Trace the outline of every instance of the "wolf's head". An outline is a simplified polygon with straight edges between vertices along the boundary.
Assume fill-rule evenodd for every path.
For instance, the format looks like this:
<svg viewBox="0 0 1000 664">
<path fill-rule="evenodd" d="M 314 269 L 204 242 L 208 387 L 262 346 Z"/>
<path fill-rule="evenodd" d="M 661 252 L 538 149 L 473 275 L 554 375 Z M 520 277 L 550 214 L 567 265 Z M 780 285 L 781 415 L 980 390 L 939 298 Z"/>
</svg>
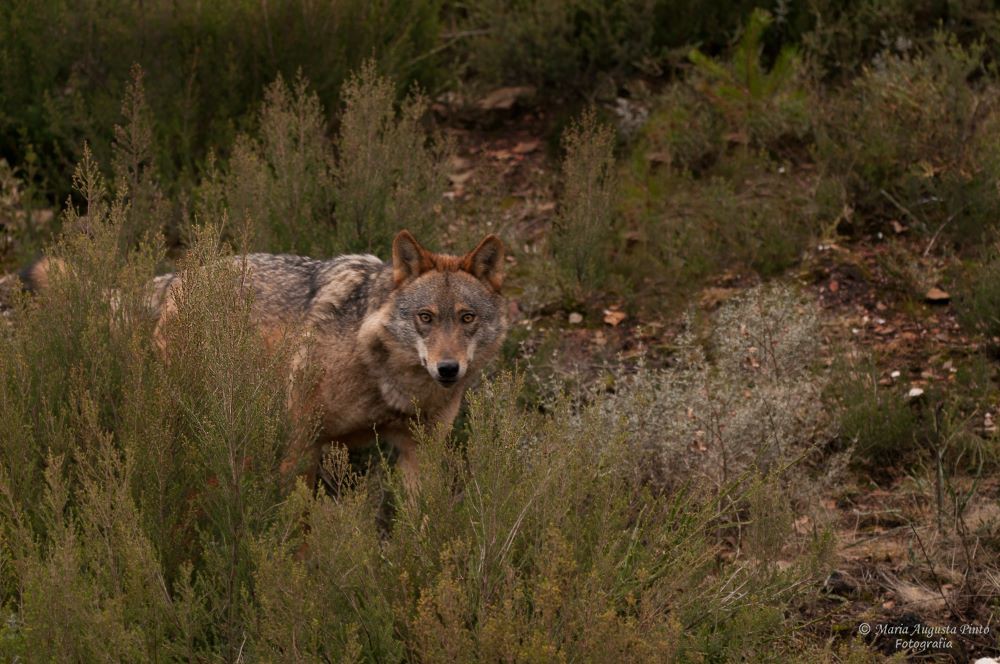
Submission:
<svg viewBox="0 0 1000 664">
<path fill-rule="evenodd" d="M 499 291 L 503 280 L 504 246 L 496 236 L 488 235 L 471 251 L 463 256 L 435 254 L 422 247 L 410 233 L 404 230 L 397 235 L 393 243 L 392 268 L 394 291 L 394 308 L 385 326 L 396 341 L 410 349 L 432 378 L 446 388 L 457 384 L 469 373 L 478 369 L 497 353 L 506 330 L 506 305 Z"/>
</svg>

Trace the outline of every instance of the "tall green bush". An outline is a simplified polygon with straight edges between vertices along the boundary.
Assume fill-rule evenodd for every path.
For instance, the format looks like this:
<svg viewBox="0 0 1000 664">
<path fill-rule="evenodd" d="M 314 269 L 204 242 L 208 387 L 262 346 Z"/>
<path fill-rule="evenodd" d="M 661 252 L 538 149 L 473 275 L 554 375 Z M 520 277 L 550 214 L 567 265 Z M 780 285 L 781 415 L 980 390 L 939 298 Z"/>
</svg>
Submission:
<svg viewBox="0 0 1000 664">
<path fill-rule="evenodd" d="M 433 243 L 436 238 L 443 235 L 441 207 L 443 194 L 447 183 L 444 170 L 449 147 L 440 136 L 429 139 L 420 124 L 429 108 L 428 99 L 418 91 L 411 92 L 397 113 L 394 104 L 396 89 L 394 83 L 376 71 L 374 63 L 368 62 L 345 85 L 343 96 L 344 105 L 337 146 L 338 154 L 334 175 L 334 195 L 336 202 L 336 242 L 342 250 L 386 251 L 398 229 L 408 228 L 425 242 Z"/>
<path fill-rule="evenodd" d="M 600 123 L 591 109 L 568 129 L 563 137 L 564 156 L 562 164 L 562 190 L 559 210 L 551 240 L 553 253 L 564 275 L 569 292 L 597 288 L 607 273 L 607 260 L 615 237 L 614 220 L 617 186 L 614 153 L 614 131 L 610 126 Z"/>
<path fill-rule="evenodd" d="M 395 83 L 377 73 L 373 62 L 367 63 L 344 85 L 341 127 L 335 141 L 330 138 L 323 108 L 305 80 L 299 77 L 291 88 L 280 77 L 268 88 L 254 129 L 237 137 L 229 164 L 219 164 L 213 159 L 195 194 L 194 221 L 212 221 L 226 217 L 231 223 L 230 235 L 241 238 L 254 250 L 305 254 L 320 257 L 353 252 L 375 252 L 387 257 L 395 233 L 407 227 L 423 241 L 434 244 L 444 217 L 442 207 L 448 146 L 439 136 L 429 136 L 421 124 L 427 112 L 426 98 L 414 91 L 397 111 Z"/>
<path fill-rule="evenodd" d="M 438 40 L 442 0 L 355 0 L 333 3 L 295 2 L 249 3 L 233 0 L 206 3 L 192 0 L 127 3 L 103 0 L 79 4 L 63 0 L 15 1 L 0 6 L 0 152 L 20 166 L 30 149 L 40 156 L 39 177 L 62 199 L 69 190 L 65 185 L 86 139 L 100 162 L 108 164 L 113 137 L 112 126 L 134 63 L 146 72 L 146 92 L 155 120 L 157 144 L 156 161 L 169 181 L 191 177 L 210 147 L 226 149 L 252 109 L 262 100 L 266 86 L 280 74 L 290 81 L 300 69 L 329 109 L 338 98 L 343 82 L 363 61 L 374 58 L 381 69 L 408 86 L 416 80 L 429 87 L 440 79 Z"/>
</svg>

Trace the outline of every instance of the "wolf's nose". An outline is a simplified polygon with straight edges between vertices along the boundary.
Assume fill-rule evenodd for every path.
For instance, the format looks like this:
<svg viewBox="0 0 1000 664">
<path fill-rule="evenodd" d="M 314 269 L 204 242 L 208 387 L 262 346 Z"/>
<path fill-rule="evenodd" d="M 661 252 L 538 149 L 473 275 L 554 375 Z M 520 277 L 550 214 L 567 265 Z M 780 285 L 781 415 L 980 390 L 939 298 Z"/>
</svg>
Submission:
<svg viewBox="0 0 1000 664">
<path fill-rule="evenodd" d="M 447 380 L 453 380 L 457 378 L 460 367 L 458 361 L 448 360 L 446 361 L 442 361 L 437 364 L 437 371 L 440 379 Z"/>
</svg>

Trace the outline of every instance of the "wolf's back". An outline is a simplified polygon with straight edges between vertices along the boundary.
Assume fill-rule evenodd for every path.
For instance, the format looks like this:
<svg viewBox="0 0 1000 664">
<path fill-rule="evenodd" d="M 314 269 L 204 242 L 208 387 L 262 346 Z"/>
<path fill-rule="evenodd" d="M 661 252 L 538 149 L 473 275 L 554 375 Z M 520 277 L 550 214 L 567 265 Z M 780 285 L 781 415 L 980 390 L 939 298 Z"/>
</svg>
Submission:
<svg viewBox="0 0 1000 664">
<path fill-rule="evenodd" d="M 297 255 L 256 253 L 228 258 L 233 268 L 234 288 L 242 289 L 252 295 L 254 319 L 265 330 L 306 323 L 319 334 L 349 335 L 356 331 L 368 313 L 382 305 L 392 288 L 392 267 L 373 255 L 345 255 L 326 260 L 319 260 Z M 177 311 L 178 297 L 186 272 L 174 272 L 155 277 L 148 283 L 147 300 L 149 313 L 161 326 Z M 47 291 L 51 275 L 58 270 L 69 270 L 67 264 L 59 259 L 42 258 L 0 282 L 0 303 L 12 299 L 4 296 L 5 290 L 19 288 L 31 292 Z M 117 300 L 117 294 L 111 292 L 112 301 Z"/>
<path fill-rule="evenodd" d="M 341 329 L 358 325 L 373 305 L 378 306 L 388 293 L 391 282 L 391 268 L 373 255 L 346 255 L 327 260 L 319 260 L 296 255 L 256 253 L 230 258 L 240 286 L 252 295 L 254 315 L 258 322 L 265 325 L 296 323 L 307 320 L 314 325 Z M 151 307 L 159 315 L 165 306 L 170 310 L 171 289 L 178 287 L 182 278 L 180 272 L 156 277 L 152 284 Z"/>
</svg>

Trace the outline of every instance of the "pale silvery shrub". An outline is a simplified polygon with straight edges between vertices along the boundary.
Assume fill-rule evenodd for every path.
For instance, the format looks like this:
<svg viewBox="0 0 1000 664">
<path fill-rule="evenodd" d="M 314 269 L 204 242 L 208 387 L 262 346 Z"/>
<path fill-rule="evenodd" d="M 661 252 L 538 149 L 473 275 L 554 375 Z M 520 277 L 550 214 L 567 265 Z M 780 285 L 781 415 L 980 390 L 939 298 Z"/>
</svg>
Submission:
<svg viewBox="0 0 1000 664">
<path fill-rule="evenodd" d="M 697 491 L 718 491 L 753 474 L 777 472 L 805 455 L 830 427 L 822 406 L 821 393 L 825 380 L 813 370 L 819 351 L 819 319 L 814 307 L 785 287 L 757 287 L 719 310 L 708 343 L 699 343 L 689 328 L 677 342 L 681 350 L 672 365 L 664 369 L 652 369 L 642 360 L 633 372 L 615 368 L 615 392 L 598 398 L 599 407 L 620 416 L 643 473 L 666 489 L 686 485 Z"/>
</svg>

